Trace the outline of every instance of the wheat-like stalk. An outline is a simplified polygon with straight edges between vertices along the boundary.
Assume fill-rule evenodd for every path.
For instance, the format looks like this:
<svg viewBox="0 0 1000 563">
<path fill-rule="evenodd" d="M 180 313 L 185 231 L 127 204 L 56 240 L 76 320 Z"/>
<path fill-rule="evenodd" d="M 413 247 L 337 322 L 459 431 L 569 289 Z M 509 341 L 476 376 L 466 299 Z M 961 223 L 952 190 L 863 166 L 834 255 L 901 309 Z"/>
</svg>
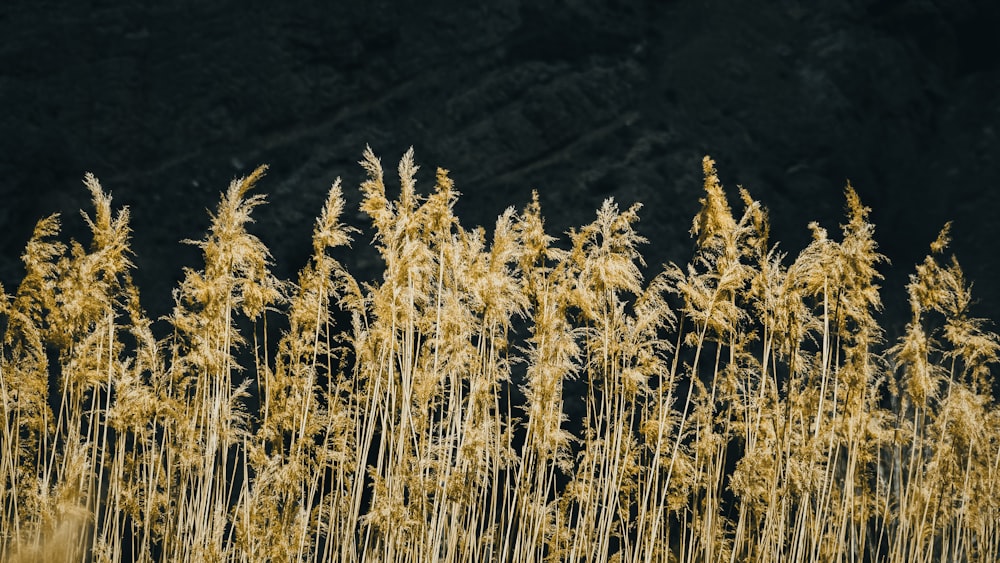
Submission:
<svg viewBox="0 0 1000 563">
<path fill-rule="evenodd" d="M 972 290 L 957 261 L 941 259 L 950 239 L 947 225 L 909 281 L 911 318 L 898 342 L 886 343 L 879 324 L 881 263 L 868 210 L 849 184 L 839 238 L 812 223 L 813 242 L 791 258 L 771 244 L 765 208 L 743 189 L 734 210 L 711 159 L 705 157 L 702 207 L 691 225 L 695 252 L 687 265 L 668 264 L 644 280 L 638 204 L 623 211 L 607 199 L 592 222 L 569 231 L 562 241 L 546 232 L 537 194 L 520 213 L 508 208 L 488 231 L 463 226 L 452 210 L 459 195 L 447 171 L 438 169 L 430 194 L 420 193 L 412 150 L 398 164 L 399 197 L 390 197 L 381 163 L 369 148 L 364 154 L 361 210 L 370 218 L 384 269 L 380 280 L 361 285 L 335 257 L 357 232 L 340 222 L 345 204 L 339 179 L 332 187 L 314 227 L 311 258 L 293 282 L 275 278 L 266 244 L 246 229 L 265 197 L 250 193 L 265 168 L 230 183 L 200 241 L 204 265 L 184 270 L 165 335 L 157 335 L 132 282 L 127 209 L 117 210 L 91 174 L 83 180 L 93 199 L 89 245 L 60 241 L 57 215 L 39 221 L 24 253 L 25 276 L 12 296 L 0 289 L 0 554 L 9 561 L 343 561 L 987 561 L 1000 559 L 1000 412 L 992 395 L 1000 338 L 972 314 Z"/>
</svg>

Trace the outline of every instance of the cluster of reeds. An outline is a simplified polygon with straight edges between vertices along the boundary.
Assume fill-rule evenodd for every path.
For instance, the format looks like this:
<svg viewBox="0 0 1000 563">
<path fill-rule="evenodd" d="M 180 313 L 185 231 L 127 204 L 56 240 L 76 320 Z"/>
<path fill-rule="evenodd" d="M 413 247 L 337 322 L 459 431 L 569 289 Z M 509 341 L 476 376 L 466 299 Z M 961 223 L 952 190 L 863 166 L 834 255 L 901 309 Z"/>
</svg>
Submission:
<svg viewBox="0 0 1000 563">
<path fill-rule="evenodd" d="M 39 221 L 23 256 L 26 276 L 12 296 L 0 291 L 0 553 L 8 561 L 935 561 L 1000 560 L 1000 412 L 991 395 L 999 338 L 970 313 L 970 287 L 956 261 L 941 259 L 949 239 L 946 227 L 908 283 L 912 317 L 900 342 L 885 342 L 878 322 L 880 261 L 866 209 L 850 186 L 839 240 L 814 223 L 812 242 L 792 260 L 771 246 L 763 207 L 741 189 L 743 212 L 734 214 L 709 158 L 704 160 L 705 194 L 692 228 L 696 252 L 687 267 L 668 265 L 647 283 L 642 280 L 637 205 L 623 212 L 608 199 L 590 224 L 569 232 L 564 246 L 545 231 L 537 197 L 519 214 L 508 208 L 491 231 L 464 228 L 451 211 L 458 195 L 446 171 L 439 170 L 432 193 L 420 196 L 411 152 L 399 162 L 399 198 L 387 196 L 380 161 L 365 152 L 362 210 L 370 217 L 385 270 L 380 282 L 360 284 L 330 253 L 351 242 L 352 229 L 339 222 L 344 205 L 339 182 L 334 185 L 314 229 L 312 258 L 294 283 L 274 277 L 267 247 L 245 229 L 263 196 L 249 194 L 264 168 L 229 185 L 202 240 L 203 268 L 186 270 L 168 319 L 172 334 L 155 336 L 132 282 L 127 208 L 116 212 L 94 177 L 84 179 L 94 201 L 91 245 L 60 242 L 58 216 Z"/>
</svg>

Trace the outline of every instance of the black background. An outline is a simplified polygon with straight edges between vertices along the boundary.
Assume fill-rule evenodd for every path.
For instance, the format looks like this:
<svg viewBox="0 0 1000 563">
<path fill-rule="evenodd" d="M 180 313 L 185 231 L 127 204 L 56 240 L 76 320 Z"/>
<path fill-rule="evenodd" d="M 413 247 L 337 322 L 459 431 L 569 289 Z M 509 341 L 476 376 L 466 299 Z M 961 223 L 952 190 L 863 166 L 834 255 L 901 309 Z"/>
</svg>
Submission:
<svg viewBox="0 0 1000 563">
<path fill-rule="evenodd" d="M 432 187 L 434 167 L 448 168 L 463 195 L 456 209 L 466 226 L 490 225 L 507 206 L 523 207 L 537 188 L 551 235 L 590 221 L 602 200 L 612 196 L 623 206 L 642 201 L 640 231 L 652 241 L 643 253 L 652 267 L 689 260 L 693 245 L 688 233 L 701 193 L 701 156 L 712 154 L 735 205 L 739 183 L 769 208 L 780 248 L 794 255 L 809 241 L 808 221 L 817 220 L 835 234 L 843 217 L 843 187 L 848 178 L 873 212 L 877 240 L 893 264 L 884 268 L 887 337 L 898 334 L 906 320 L 904 283 L 945 221 L 955 220 L 953 249 L 975 285 L 979 315 L 1000 318 L 1000 263 L 994 249 L 1000 237 L 998 136 L 1000 132 L 1000 18 L 994 1 L 738 2 L 718 0 L 637 1 L 589 0 L 568 1 L 285 2 L 243 1 L 3 2 L 0 14 L 0 278 L 9 293 L 23 274 L 19 258 L 36 219 L 62 211 L 67 234 L 86 239 L 77 210 L 91 208 L 80 179 L 90 170 L 133 215 L 136 277 L 145 307 L 155 316 L 169 312 L 171 291 L 184 266 L 199 266 L 198 251 L 177 241 L 203 236 L 210 209 L 231 180 L 266 162 L 272 168 L 260 185 L 271 203 L 257 211 L 255 230 L 273 251 L 278 275 L 289 279 L 306 262 L 312 223 L 333 180 L 342 175 L 355 222 L 362 150 L 370 144 L 389 172 L 411 144 L 422 167 L 419 187 Z M 344 258 L 352 270 L 368 278 L 378 272 L 368 230 Z"/>
</svg>

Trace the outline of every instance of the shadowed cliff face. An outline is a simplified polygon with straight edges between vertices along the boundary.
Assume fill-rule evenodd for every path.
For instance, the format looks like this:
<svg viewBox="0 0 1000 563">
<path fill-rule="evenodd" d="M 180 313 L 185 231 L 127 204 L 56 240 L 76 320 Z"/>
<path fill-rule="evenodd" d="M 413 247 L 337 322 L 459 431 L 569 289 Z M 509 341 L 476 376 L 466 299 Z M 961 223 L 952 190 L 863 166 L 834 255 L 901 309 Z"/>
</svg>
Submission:
<svg viewBox="0 0 1000 563">
<path fill-rule="evenodd" d="M 313 219 L 334 177 L 343 176 L 351 205 L 356 204 L 360 152 L 369 143 L 390 170 L 406 147 L 413 145 L 428 189 L 436 166 L 448 168 L 463 195 L 457 210 L 466 225 L 488 225 L 508 206 L 523 208 L 536 188 L 553 235 L 587 221 L 604 198 L 643 203 L 641 232 L 652 241 L 644 256 L 653 268 L 666 260 L 687 261 L 692 243 L 687 233 L 701 194 L 700 157 L 711 153 L 732 193 L 740 183 L 769 207 L 781 247 L 794 252 L 808 242 L 807 222 L 817 219 L 833 232 L 842 220 L 842 188 L 848 178 L 872 211 L 882 251 L 891 258 L 883 296 L 894 319 L 905 313 L 905 279 L 946 220 L 955 220 L 953 249 L 976 284 L 982 315 L 1000 319 L 1000 265 L 991 248 L 1000 237 L 998 135 L 1000 128 L 997 10 L 985 2 L 845 2 L 820 13 L 804 2 L 785 1 L 743 6 L 721 1 L 626 2 L 583 0 L 567 3 L 503 1 L 483 7 L 455 1 L 328 6 L 324 3 L 226 2 L 52 4 L 19 2 L 0 10 L 0 132 L 0 187 L 3 191 L 0 279 L 11 292 L 21 274 L 18 257 L 36 219 L 60 210 L 69 233 L 83 237 L 76 209 L 89 208 L 80 178 L 92 170 L 120 204 L 132 207 L 138 283 L 151 314 L 164 314 L 183 265 L 197 265 L 198 253 L 178 240 L 199 237 L 209 222 L 206 214 L 230 180 L 265 162 L 272 166 L 261 186 L 272 203 L 257 213 L 257 231 L 275 254 L 279 276 L 290 277 L 304 263 Z M 344 260 L 356 270 L 376 272 L 367 231 Z"/>
</svg>

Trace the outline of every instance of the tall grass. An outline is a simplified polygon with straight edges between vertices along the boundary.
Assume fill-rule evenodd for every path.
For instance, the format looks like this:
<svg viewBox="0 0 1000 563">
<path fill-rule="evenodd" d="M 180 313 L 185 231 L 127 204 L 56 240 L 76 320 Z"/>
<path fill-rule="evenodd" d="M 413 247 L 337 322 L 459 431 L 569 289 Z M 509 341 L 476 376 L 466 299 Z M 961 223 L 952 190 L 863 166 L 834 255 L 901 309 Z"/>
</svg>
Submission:
<svg viewBox="0 0 1000 563">
<path fill-rule="evenodd" d="M 458 193 L 443 169 L 428 196 L 418 192 L 412 152 L 398 163 L 399 196 L 388 196 L 381 162 L 367 150 L 361 209 L 371 220 L 384 268 L 381 280 L 361 284 L 332 256 L 356 234 L 339 220 L 345 206 L 339 181 L 333 186 L 313 230 L 312 257 L 294 282 L 275 278 L 266 245 L 246 229 L 264 196 L 250 193 L 265 169 L 231 182 L 200 241 L 204 266 L 184 271 L 166 335 L 155 335 L 131 279 L 128 210 L 116 211 L 94 176 L 84 178 L 94 203 L 90 245 L 60 241 L 57 215 L 39 221 L 23 255 L 25 277 L 12 296 L 0 290 L 0 481 L 0 554 L 8 561 L 923 561 L 997 561 L 1000 554 L 1000 415 L 991 394 L 1000 341 L 970 310 L 972 295 L 957 261 L 945 259 L 947 225 L 907 284 L 912 316 L 900 341 L 887 343 L 879 325 L 881 262 L 867 210 L 849 185 L 846 190 L 846 219 L 837 238 L 813 223 L 813 242 L 792 258 L 770 243 L 765 209 L 741 189 L 741 212 L 734 212 L 710 159 L 704 159 L 705 192 L 691 230 L 696 242 L 689 265 L 668 265 L 644 282 L 638 205 L 622 211 L 608 199 L 591 223 L 567 233 L 564 244 L 546 232 L 537 196 L 520 213 L 507 209 L 491 230 L 464 228 L 452 212 Z"/>
</svg>

